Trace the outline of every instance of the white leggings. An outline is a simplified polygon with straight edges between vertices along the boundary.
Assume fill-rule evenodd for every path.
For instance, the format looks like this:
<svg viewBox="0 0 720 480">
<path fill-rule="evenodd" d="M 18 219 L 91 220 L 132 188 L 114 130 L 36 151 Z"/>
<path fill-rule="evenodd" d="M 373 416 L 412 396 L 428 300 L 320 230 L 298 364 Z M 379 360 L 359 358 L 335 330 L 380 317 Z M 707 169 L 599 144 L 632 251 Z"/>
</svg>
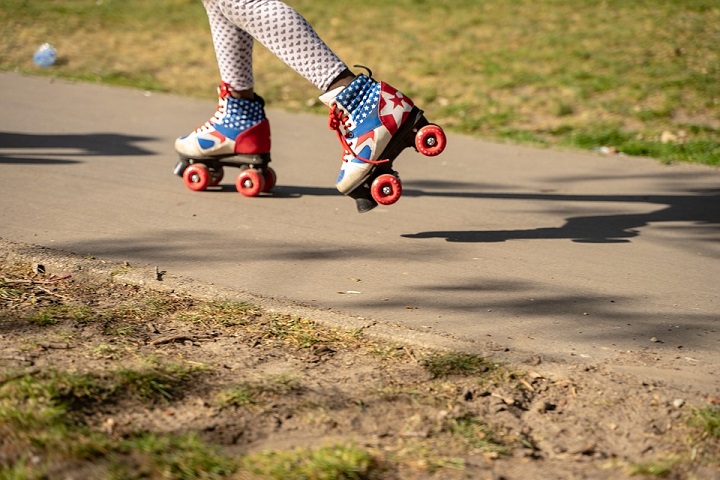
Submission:
<svg viewBox="0 0 720 480">
<path fill-rule="evenodd" d="M 324 42 L 304 18 L 291 7 L 279 0 L 202 0 L 209 19 L 215 51 L 222 81 L 228 83 L 233 90 L 246 90 L 254 87 L 252 58 L 253 54 L 253 39 L 258 41 L 289 66 L 321 90 L 326 91 L 332 82 L 347 67 Z"/>
</svg>

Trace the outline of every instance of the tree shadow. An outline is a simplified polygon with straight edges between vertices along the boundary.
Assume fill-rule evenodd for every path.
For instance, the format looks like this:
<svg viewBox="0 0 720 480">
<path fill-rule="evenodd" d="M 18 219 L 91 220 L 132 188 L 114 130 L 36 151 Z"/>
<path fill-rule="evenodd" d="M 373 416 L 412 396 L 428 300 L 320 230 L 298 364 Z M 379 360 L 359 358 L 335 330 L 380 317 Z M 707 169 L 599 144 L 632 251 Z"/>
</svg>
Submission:
<svg viewBox="0 0 720 480">
<path fill-rule="evenodd" d="M 717 331 L 718 316 L 710 311 L 695 309 L 679 309 L 671 315 L 657 309 L 657 305 L 641 295 L 618 290 L 611 292 L 594 284 L 568 285 L 551 281 L 533 280 L 512 272 L 481 272 L 453 264 L 456 248 L 425 245 L 398 248 L 398 243 L 382 244 L 361 241 L 350 250 L 345 244 L 321 240 L 310 242 L 305 238 L 267 238 L 260 242 L 249 242 L 239 248 L 235 232 L 216 232 L 210 236 L 203 230 L 193 230 L 180 226 L 173 230 L 149 231 L 128 236 L 54 244 L 55 248 L 81 255 L 165 266 L 173 274 L 191 275 L 195 280 L 206 274 L 205 280 L 262 295 L 307 304 L 309 291 L 320 297 L 309 304 L 395 324 L 412 324 L 413 320 L 398 318 L 397 312 L 415 311 L 428 321 L 438 315 L 435 333 L 474 341 L 492 332 L 492 323 L 504 318 L 514 326 L 509 331 L 539 338 L 553 338 L 552 329 L 562 329 L 564 342 L 587 346 L 602 342 L 606 346 L 656 336 L 670 343 L 688 348 L 707 348 L 708 338 Z M 362 295 L 336 295 L 332 299 L 321 293 L 334 290 L 335 282 L 327 283 L 328 271 L 336 271 L 337 265 L 348 265 L 359 258 L 372 270 L 357 288 L 364 291 Z M 406 265 L 411 272 L 413 263 L 422 263 L 431 256 L 435 259 L 447 259 L 451 262 L 447 270 L 437 269 L 416 280 L 400 280 L 387 275 L 397 265 Z M 273 279 L 271 287 L 257 287 L 255 282 L 259 276 Z M 296 297 L 298 280 L 304 283 L 304 290 Z M 169 242 L 168 238 L 182 240 Z"/>
<path fill-rule="evenodd" d="M 543 202 L 606 203 L 663 205 L 660 209 L 651 212 L 567 217 L 563 226 L 516 230 L 463 230 L 429 231 L 402 235 L 402 237 L 415 239 L 442 238 L 449 242 L 472 243 L 490 243 L 516 240 L 565 239 L 580 243 L 627 243 L 640 234 L 640 229 L 652 223 L 663 223 L 680 222 L 694 225 L 698 229 L 703 229 L 709 234 L 720 234 L 720 189 L 695 190 L 684 194 L 642 195 L 570 195 L 550 193 L 515 193 L 452 191 L 451 188 L 464 187 L 461 183 L 447 184 L 433 183 L 428 190 L 406 188 L 403 192 L 404 197 L 432 197 L 513 200 Z M 279 185 L 271 192 L 264 196 L 283 199 L 307 196 L 342 196 L 335 188 L 285 185 Z M 213 189 L 218 192 L 237 192 L 234 185 L 224 184 Z M 444 190 L 432 190 L 440 187 Z"/>
<path fill-rule="evenodd" d="M 329 187 L 295 186 L 291 185 L 280 184 L 275 186 L 271 192 L 260 194 L 264 197 L 285 199 L 290 198 L 299 198 L 305 196 L 343 196 L 337 189 Z M 211 192 L 227 192 L 237 194 L 237 189 L 234 184 L 224 182 L 214 187 L 208 187 L 206 191 Z"/>
<path fill-rule="evenodd" d="M 486 243 L 525 239 L 568 239 L 575 242 L 590 243 L 626 243 L 639 234 L 639 229 L 651 223 L 683 222 L 693 224 L 712 233 L 717 233 L 717 228 L 720 224 L 720 189 L 705 189 L 677 195 L 579 195 L 492 193 L 470 194 L 475 198 L 557 202 L 628 203 L 663 205 L 665 207 L 646 213 L 637 213 L 568 217 L 562 226 L 519 230 L 470 230 L 430 231 L 401 235 L 406 238 L 443 238 L 449 242 Z M 462 196 L 460 192 L 451 194 Z"/>
<path fill-rule="evenodd" d="M 9 132 L 0 132 L 0 163 L 33 165 L 44 164 L 68 164 L 79 163 L 79 161 L 62 157 L 111 156 L 130 156 L 155 155 L 153 151 L 137 146 L 135 143 L 156 140 L 151 137 L 131 136 L 108 133 L 80 134 L 32 134 Z"/>
</svg>

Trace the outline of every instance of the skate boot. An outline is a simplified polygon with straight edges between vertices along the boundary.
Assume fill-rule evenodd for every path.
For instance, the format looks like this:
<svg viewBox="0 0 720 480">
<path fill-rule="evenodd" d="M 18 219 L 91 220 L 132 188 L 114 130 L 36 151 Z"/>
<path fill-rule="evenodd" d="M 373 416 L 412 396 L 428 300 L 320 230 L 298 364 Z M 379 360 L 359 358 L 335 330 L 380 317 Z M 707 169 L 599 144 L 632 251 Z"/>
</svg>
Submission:
<svg viewBox="0 0 720 480">
<path fill-rule="evenodd" d="M 340 87 L 321 96 L 321 101 L 330 108 L 329 117 L 329 127 L 336 132 L 343 150 L 342 157 L 343 161 L 336 185 L 340 192 L 354 198 L 359 212 L 369 211 L 379 204 L 388 205 L 395 203 L 403 192 L 398 174 L 392 168 L 393 161 L 406 147 L 412 147 L 424 155 L 433 156 L 440 154 L 446 146 L 446 137 L 441 127 L 429 123 L 420 109 L 407 97 L 386 83 L 375 81 L 368 70 L 368 76 L 360 74 L 346 87 Z"/>
<path fill-rule="evenodd" d="M 264 101 L 257 94 L 253 100 L 233 98 L 228 85 L 223 82 L 218 89 L 219 101 L 217 111 L 210 120 L 189 134 L 175 140 L 175 148 L 180 157 L 174 173 L 182 177 L 186 186 L 193 191 L 203 191 L 209 186 L 218 186 L 224 175 L 224 167 L 235 167 L 241 170 L 236 181 L 237 191 L 246 196 L 256 196 L 273 188 L 276 182 L 276 175 L 273 169 L 269 167 L 271 142 L 269 122 L 264 113 Z"/>
</svg>

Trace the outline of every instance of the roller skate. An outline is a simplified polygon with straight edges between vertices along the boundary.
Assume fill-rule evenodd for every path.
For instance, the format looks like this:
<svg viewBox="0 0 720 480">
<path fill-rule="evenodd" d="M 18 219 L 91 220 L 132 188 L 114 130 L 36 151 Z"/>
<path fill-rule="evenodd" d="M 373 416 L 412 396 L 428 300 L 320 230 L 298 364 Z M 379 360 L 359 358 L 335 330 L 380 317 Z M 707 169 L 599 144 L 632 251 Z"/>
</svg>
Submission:
<svg viewBox="0 0 720 480">
<path fill-rule="evenodd" d="M 229 85 L 222 83 L 218 89 L 219 99 L 218 109 L 211 119 L 188 135 L 178 138 L 175 142 L 175 148 L 181 158 L 174 169 L 175 174 L 183 178 L 185 185 L 192 191 L 202 191 L 219 184 L 224 176 L 224 167 L 233 167 L 241 169 L 235 183 L 237 191 L 245 196 L 252 197 L 271 190 L 275 185 L 277 177 L 273 169 L 269 167 L 271 142 L 269 122 L 264 113 L 264 101 L 257 94 L 253 100 L 235 98 L 230 94 Z"/>
<path fill-rule="evenodd" d="M 337 189 L 342 193 L 355 199 L 357 210 L 362 213 L 375 208 L 378 204 L 391 205 L 398 201 L 402 193 L 402 185 L 398 174 L 393 168 L 393 162 L 405 148 L 411 147 L 426 156 L 435 156 L 440 154 L 446 146 L 446 136 L 439 126 L 429 123 L 422 111 L 407 97 L 389 85 L 372 79 L 372 74 L 368 69 L 368 76 L 360 74 L 346 87 L 340 87 L 321 96 L 320 100 L 329 107 L 329 128 L 335 131 L 343 149 L 342 158 L 343 162 L 336 184 Z"/>
</svg>

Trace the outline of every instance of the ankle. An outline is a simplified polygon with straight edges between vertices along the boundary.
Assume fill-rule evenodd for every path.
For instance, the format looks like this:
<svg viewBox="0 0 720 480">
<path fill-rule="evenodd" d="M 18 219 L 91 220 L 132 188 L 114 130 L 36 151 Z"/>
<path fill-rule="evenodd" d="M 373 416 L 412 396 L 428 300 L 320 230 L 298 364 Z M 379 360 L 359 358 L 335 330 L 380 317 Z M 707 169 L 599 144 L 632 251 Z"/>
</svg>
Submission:
<svg viewBox="0 0 720 480">
<path fill-rule="evenodd" d="M 350 84 L 357 77 L 354 73 L 348 69 L 346 69 L 342 72 L 335 78 L 326 91 L 330 91 L 335 89 L 339 87 L 344 87 Z"/>
<path fill-rule="evenodd" d="M 229 89 L 229 92 L 232 97 L 236 99 L 253 100 L 255 99 L 255 94 L 254 89 L 250 88 L 252 89 L 236 90 Z"/>
</svg>

